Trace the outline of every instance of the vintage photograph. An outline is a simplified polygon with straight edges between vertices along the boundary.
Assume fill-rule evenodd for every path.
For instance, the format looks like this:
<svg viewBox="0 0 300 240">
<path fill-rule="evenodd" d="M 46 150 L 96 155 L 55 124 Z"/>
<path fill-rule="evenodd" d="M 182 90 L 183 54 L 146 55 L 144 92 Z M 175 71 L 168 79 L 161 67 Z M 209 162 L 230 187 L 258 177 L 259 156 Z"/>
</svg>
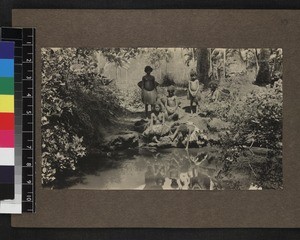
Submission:
<svg viewBox="0 0 300 240">
<path fill-rule="evenodd" d="M 283 96 L 283 52 L 281 48 L 245 48 L 241 49 L 219 48 L 53 48 L 41 49 L 42 59 L 41 105 L 42 158 L 41 181 L 44 188 L 53 189 L 128 190 L 252 190 L 283 189 L 282 148 Z"/>
</svg>

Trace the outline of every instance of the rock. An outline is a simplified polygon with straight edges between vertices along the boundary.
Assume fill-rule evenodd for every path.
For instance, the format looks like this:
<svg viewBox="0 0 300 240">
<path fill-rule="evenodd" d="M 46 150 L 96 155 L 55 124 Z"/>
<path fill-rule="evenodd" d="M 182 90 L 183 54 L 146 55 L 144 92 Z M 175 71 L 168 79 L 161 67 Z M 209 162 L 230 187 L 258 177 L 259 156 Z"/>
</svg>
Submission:
<svg viewBox="0 0 300 240">
<path fill-rule="evenodd" d="M 158 143 L 157 142 L 157 147 L 162 148 L 171 148 L 176 147 L 176 142 L 174 142 L 176 141 L 172 142 L 169 136 L 164 136 L 166 137 L 161 137 Z"/>
<path fill-rule="evenodd" d="M 129 133 L 124 133 L 116 135 L 113 135 L 106 139 L 106 141 L 105 146 L 111 150 L 121 150 L 130 149 L 138 147 L 139 141 L 138 134 L 133 132 L 127 132 Z"/>
<path fill-rule="evenodd" d="M 192 116 L 192 117 L 186 114 L 186 116 L 179 120 L 178 123 L 178 124 L 190 122 L 193 122 L 196 127 L 197 127 L 201 130 L 205 132 L 209 130 L 208 129 L 207 126 L 210 118 L 198 117 L 200 116 L 196 115 Z"/>
<path fill-rule="evenodd" d="M 155 142 L 150 142 L 149 144 L 148 142 L 148 147 L 157 147 L 158 144 Z"/>
<path fill-rule="evenodd" d="M 134 130 L 140 133 L 142 133 L 146 128 L 148 123 L 149 122 L 143 119 L 142 119 L 140 120 L 136 122 L 135 122 L 134 126 Z"/>
<path fill-rule="evenodd" d="M 207 126 L 210 131 L 216 132 L 221 130 L 225 130 L 229 128 L 229 123 L 226 122 L 222 120 L 217 118 L 213 118 L 208 124 Z"/>
</svg>

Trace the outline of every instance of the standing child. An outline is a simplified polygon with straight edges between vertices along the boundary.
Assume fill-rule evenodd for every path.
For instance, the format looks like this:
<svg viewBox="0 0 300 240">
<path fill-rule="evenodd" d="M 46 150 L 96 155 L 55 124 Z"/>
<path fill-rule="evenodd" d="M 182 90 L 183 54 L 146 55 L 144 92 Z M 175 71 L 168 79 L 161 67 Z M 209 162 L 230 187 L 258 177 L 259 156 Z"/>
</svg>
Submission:
<svg viewBox="0 0 300 240">
<path fill-rule="evenodd" d="M 191 70 L 190 75 L 191 78 L 188 85 L 188 92 L 187 97 L 190 101 L 190 110 L 192 114 L 193 112 L 194 111 L 192 109 L 194 101 L 196 104 L 196 113 L 198 113 L 199 107 L 200 98 L 199 95 L 200 87 L 200 83 L 197 77 L 197 73 L 193 70 Z"/>
<path fill-rule="evenodd" d="M 145 105 L 145 110 L 146 118 L 148 118 L 148 105 L 151 105 L 152 109 L 157 100 L 157 90 L 156 88 L 158 84 L 157 83 L 155 80 L 155 77 L 151 75 L 151 73 L 153 70 L 150 66 L 146 66 L 144 70 L 146 74 L 147 75 L 143 76 L 142 81 L 138 84 L 142 89 L 142 100 Z"/>
</svg>

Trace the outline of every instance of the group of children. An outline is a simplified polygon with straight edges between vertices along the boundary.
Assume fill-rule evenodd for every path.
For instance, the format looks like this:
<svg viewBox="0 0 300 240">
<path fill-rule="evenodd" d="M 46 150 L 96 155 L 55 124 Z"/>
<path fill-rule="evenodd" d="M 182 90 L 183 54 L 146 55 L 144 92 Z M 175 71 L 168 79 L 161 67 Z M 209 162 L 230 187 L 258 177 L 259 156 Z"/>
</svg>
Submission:
<svg viewBox="0 0 300 240">
<path fill-rule="evenodd" d="M 150 74 L 153 70 L 150 66 L 146 66 L 145 69 L 146 74 L 139 83 L 142 90 L 142 100 L 145 105 L 145 112 L 147 119 L 149 115 L 148 110 L 149 104 L 152 108 L 149 124 L 143 134 L 145 136 L 150 136 L 154 142 L 158 142 L 160 137 L 169 136 L 172 141 L 176 139 L 183 143 L 188 149 L 190 141 L 198 141 L 198 137 L 201 132 L 192 122 L 187 122 L 178 126 L 174 127 L 174 121 L 178 120 L 180 116 L 179 102 L 175 94 L 175 88 L 173 85 L 168 87 L 167 90 L 168 94 L 166 98 L 158 98 L 157 89 L 158 84 L 155 80 L 155 77 Z M 188 85 L 188 92 L 187 97 L 190 101 L 190 110 L 193 114 L 193 103 L 196 103 L 196 113 L 199 113 L 199 106 L 201 98 L 199 93 L 202 91 L 202 85 L 198 80 L 196 72 L 192 70 L 190 74 L 191 78 Z"/>
<path fill-rule="evenodd" d="M 179 106 L 178 100 L 175 95 L 175 88 L 173 85 L 168 87 L 167 91 L 168 95 L 166 99 L 162 98 L 163 99 L 158 99 L 157 88 L 158 84 L 155 80 L 155 77 L 150 74 L 154 70 L 150 66 L 146 66 L 144 70 L 146 74 L 138 84 L 142 91 L 142 100 L 145 105 L 145 111 L 146 117 L 148 117 L 149 105 L 152 107 L 152 112 L 155 112 L 156 109 L 158 109 L 158 104 L 161 109 L 159 110 L 164 113 L 167 120 L 177 120 L 179 116 L 178 110 Z M 193 114 L 192 108 L 194 103 L 196 103 L 196 113 L 199 109 L 199 105 L 201 98 L 199 92 L 203 90 L 203 86 L 198 80 L 196 72 L 193 70 L 191 70 L 190 75 L 191 78 L 188 84 L 188 92 L 187 97 L 190 101 L 190 110 Z"/>
</svg>

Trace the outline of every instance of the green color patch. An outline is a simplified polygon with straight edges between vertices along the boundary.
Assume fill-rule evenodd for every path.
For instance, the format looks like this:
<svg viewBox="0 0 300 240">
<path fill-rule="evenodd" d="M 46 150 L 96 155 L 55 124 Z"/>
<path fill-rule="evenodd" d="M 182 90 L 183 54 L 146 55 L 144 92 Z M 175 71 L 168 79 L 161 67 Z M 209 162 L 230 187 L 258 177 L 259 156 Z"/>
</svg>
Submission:
<svg viewBox="0 0 300 240">
<path fill-rule="evenodd" d="M 14 95 L 14 78 L 10 77 L 0 77 L 0 94 L 9 95 Z"/>
</svg>

